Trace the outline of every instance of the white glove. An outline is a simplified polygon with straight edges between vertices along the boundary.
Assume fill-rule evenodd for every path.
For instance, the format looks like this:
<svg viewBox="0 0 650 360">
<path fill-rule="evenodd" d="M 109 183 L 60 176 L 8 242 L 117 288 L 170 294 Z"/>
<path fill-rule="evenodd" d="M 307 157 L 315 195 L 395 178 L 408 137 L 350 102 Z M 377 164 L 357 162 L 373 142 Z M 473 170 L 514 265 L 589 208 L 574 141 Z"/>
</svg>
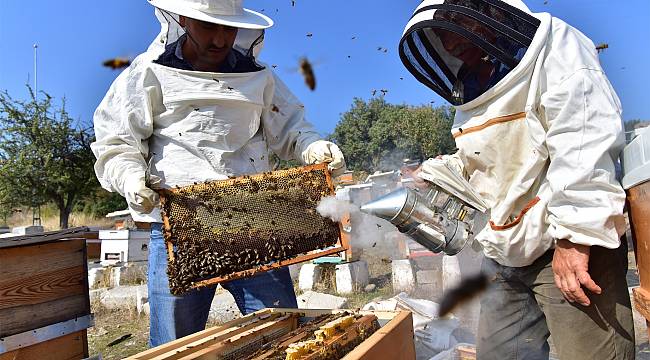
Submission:
<svg viewBox="0 0 650 360">
<path fill-rule="evenodd" d="M 313 164 L 328 163 L 328 169 L 332 172 L 332 176 L 336 177 L 342 174 L 346 171 L 346 167 L 344 157 L 338 146 L 330 141 L 319 140 L 310 144 L 302 153 L 302 159 L 305 164 Z"/>
<path fill-rule="evenodd" d="M 133 176 L 128 178 L 124 182 L 124 196 L 130 208 L 143 214 L 148 214 L 152 212 L 154 208 L 159 205 L 159 196 L 157 193 L 146 186 L 144 176 Z"/>
</svg>

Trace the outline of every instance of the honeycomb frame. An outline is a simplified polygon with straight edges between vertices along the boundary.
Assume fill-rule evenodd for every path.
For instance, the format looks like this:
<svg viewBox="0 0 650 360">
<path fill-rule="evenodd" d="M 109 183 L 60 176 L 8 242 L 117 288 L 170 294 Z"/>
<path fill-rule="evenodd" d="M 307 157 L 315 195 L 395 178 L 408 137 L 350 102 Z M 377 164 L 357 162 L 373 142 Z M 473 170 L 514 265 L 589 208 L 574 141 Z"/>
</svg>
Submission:
<svg viewBox="0 0 650 360">
<path fill-rule="evenodd" d="M 253 275 L 260 272 L 344 251 L 340 225 L 320 216 L 315 209 L 322 197 L 334 195 L 332 180 L 326 164 L 320 164 L 202 183 L 160 191 L 162 208 L 164 236 L 168 254 L 168 272 L 170 291 L 176 296 L 194 289 Z"/>
</svg>

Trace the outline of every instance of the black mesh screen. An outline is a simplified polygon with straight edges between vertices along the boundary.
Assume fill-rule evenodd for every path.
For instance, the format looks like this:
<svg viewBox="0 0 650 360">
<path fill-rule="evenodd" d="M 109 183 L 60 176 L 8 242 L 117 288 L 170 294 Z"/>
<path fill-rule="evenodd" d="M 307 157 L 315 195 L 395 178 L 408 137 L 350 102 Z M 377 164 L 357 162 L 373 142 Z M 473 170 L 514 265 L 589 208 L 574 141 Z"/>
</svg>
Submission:
<svg viewBox="0 0 650 360">
<path fill-rule="evenodd" d="M 472 100 L 491 88 L 519 63 L 523 57 L 535 34 L 539 25 L 539 20 L 530 15 L 499 0 L 448 0 L 441 4 L 435 4 L 423 6 L 415 12 L 420 22 L 413 25 L 406 32 L 400 43 L 400 54 L 405 65 L 418 79 L 454 105 L 459 105 Z"/>
</svg>

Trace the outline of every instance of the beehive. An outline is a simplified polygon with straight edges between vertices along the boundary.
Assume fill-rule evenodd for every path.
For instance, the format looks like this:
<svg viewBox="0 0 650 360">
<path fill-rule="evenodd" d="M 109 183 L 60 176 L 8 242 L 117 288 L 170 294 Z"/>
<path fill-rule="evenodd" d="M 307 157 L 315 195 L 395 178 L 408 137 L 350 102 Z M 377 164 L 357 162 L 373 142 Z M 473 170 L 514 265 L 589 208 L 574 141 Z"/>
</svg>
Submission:
<svg viewBox="0 0 650 360">
<path fill-rule="evenodd" d="M 325 164 L 291 169 L 204 183 L 161 192 L 165 239 L 169 255 L 168 270 L 170 289 L 173 294 L 181 294 L 193 288 L 209 285 L 285 265 L 281 262 L 318 249 L 324 249 L 335 245 L 341 236 L 338 224 L 317 214 L 316 208 L 321 198 L 334 194 L 329 173 Z M 331 254 L 333 249 L 313 254 L 309 258 Z M 343 252 L 343 247 L 334 249 Z"/>
<path fill-rule="evenodd" d="M 405 311 L 370 311 L 291 309 L 273 308 L 258 311 L 218 326 L 212 327 L 148 350 L 128 358 L 131 360 L 164 359 L 267 360 L 373 360 L 380 359 L 403 360 L 415 360 L 414 337 L 411 312 Z"/>
</svg>

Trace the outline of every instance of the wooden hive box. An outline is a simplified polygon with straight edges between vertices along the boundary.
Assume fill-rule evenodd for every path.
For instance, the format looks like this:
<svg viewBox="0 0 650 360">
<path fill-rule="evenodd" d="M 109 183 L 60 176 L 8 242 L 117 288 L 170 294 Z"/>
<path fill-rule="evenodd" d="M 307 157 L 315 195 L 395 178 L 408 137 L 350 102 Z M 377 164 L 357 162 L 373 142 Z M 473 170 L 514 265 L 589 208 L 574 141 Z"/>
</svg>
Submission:
<svg viewBox="0 0 650 360">
<path fill-rule="evenodd" d="M 315 318 L 322 315 L 346 312 L 352 310 L 321 310 L 272 308 L 261 310 L 218 326 L 207 329 L 145 351 L 128 358 L 132 360 L 209 359 L 242 359 L 242 351 L 247 348 L 259 349 L 271 337 L 286 334 L 297 329 L 297 317 Z M 412 314 L 408 311 L 356 311 L 360 315 L 375 315 L 379 322 L 380 328 L 344 356 L 342 360 L 375 360 L 379 359 L 406 360 L 415 359 L 414 334 L 412 324 Z"/>
<path fill-rule="evenodd" d="M 0 360 L 46 359 L 50 360 L 69 359 L 81 359 L 88 356 L 86 330 L 92 323 L 89 298 L 86 241 L 83 235 L 89 229 L 83 227 L 34 235 L 0 239 Z"/>
</svg>

